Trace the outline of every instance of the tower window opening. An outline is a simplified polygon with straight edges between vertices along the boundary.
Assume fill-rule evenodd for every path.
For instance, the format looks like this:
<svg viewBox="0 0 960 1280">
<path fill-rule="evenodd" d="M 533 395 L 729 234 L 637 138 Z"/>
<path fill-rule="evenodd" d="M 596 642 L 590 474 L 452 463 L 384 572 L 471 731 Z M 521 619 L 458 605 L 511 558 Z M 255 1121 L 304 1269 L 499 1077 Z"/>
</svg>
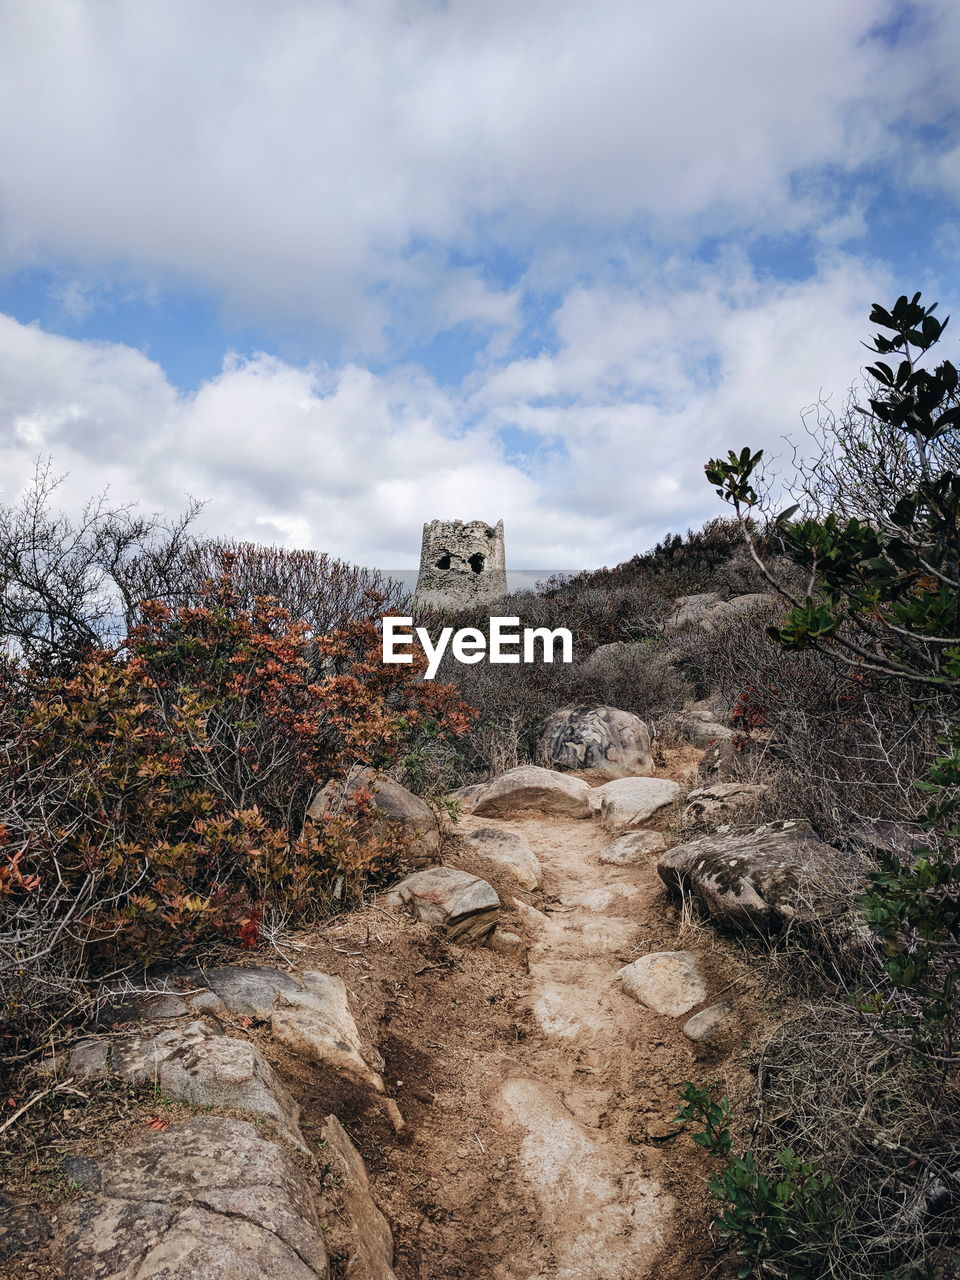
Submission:
<svg viewBox="0 0 960 1280">
<path fill-rule="evenodd" d="M 485 557 L 479 552 L 469 556 L 469 563 L 472 570 L 475 574 L 480 574 L 483 570 L 485 562 Z"/>
<path fill-rule="evenodd" d="M 451 557 L 449 553 L 442 556 L 436 563 L 436 567 L 441 570 L 448 570 L 451 566 Z"/>
</svg>

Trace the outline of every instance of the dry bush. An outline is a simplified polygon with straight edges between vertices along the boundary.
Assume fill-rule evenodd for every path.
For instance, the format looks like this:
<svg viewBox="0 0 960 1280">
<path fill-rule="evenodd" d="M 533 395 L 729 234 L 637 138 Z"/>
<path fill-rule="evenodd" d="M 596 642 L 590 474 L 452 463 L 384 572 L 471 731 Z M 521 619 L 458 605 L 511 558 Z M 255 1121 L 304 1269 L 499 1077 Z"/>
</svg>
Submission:
<svg viewBox="0 0 960 1280">
<path fill-rule="evenodd" d="M 877 1039 L 875 1022 L 848 1004 L 821 997 L 803 1004 L 766 1044 L 758 1061 L 753 1131 L 747 1140 L 763 1166 L 776 1170 L 776 1153 L 787 1147 L 831 1177 L 837 1213 L 819 1244 L 824 1267 L 818 1274 L 838 1280 L 881 1280 L 886 1277 L 946 1275 L 936 1269 L 952 1259 L 960 1181 L 955 1157 L 960 1136 L 960 1091 L 955 1080 L 930 1074 L 900 1045 Z"/>
<path fill-rule="evenodd" d="M 202 605 L 173 611 L 158 602 L 144 607 L 144 621 L 119 650 L 91 652 L 66 673 L 44 677 L 7 665 L 0 691 L 3 765 L 0 782 L 0 1029 L 13 1036 L 30 1033 L 83 993 L 78 980 L 91 971 L 221 943 L 255 947 L 265 912 L 273 910 L 301 920 L 349 899 L 398 870 L 401 848 L 377 832 L 369 794 L 360 788 L 347 812 L 304 825 L 303 815 L 312 792 L 358 763 L 387 769 L 420 747 L 466 730 L 471 717 L 450 686 L 420 681 L 418 667 L 382 665 L 377 618 L 370 616 L 315 642 L 320 658 L 335 669 L 316 679 L 303 623 L 293 623 L 274 601 L 259 601 L 246 611 L 226 578 L 210 589 Z"/>
<path fill-rule="evenodd" d="M 788 651 L 767 635 L 764 624 L 777 617 L 775 610 L 739 620 L 711 633 L 689 631 L 676 640 L 684 672 L 702 691 L 712 685 L 734 728 L 760 745 L 760 758 L 770 771 L 772 817 L 802 816 L 811 820 L 826 840 L 842 840 L 855 825 L 867 820 L 916 821 L 924 807 L 924 795 L 915 785 L 934 755 L 947 722 L 947 708 L 931 695 L 920 710 L 908 689 L 894 681 L 883 681 L 857 669 L 840 667 L 828 656 L 812 651 Z"/>
<path fill-rule="evenodd" d="M 140 599 L 161 599 L 172 607 L 196 606 L 202 601 L 209 583 L 229 572 L 232 588 L 241 607 L 250 609 L 258 598 L 274 598 L 291 616 L 304 624 L 312 635 L 325 636 L 356 618 L 370 614 L 372 602 L 382 614 L 403 614 L 409 610 L 408 592 L 400 584 L 375 571 L 352 565 L 314 550 L 294 550 L 250 543 L 221 540 L 202 540 L 183 547 L 167 578 L 163 594 L 149 590 L 156 577 L 146 557 L 143 562 L 145 573 Z"/>
</svg>

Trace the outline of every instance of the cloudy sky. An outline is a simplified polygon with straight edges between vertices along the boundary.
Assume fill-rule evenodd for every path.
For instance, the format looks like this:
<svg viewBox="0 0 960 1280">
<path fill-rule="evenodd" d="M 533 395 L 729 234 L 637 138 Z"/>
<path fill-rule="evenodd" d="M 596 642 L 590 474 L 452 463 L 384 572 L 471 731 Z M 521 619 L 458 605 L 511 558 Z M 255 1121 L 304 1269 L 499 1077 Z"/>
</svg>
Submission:
<svg viewBox="0 0 960 1280">
<path fill-rule="evenodd" d="M 13 499 L 40 457 L 52 456 L 66 505 L 109 486 L 112 497 L 176 511 L 189 495 L 208 501 L 201 521 L 208 532 L 317 548 L 390 569 L 416 563 L 422 521 L 436 517 L 506 519 L 508 558 L 516 567 L 573 568 L 614 563 L 718 512 L 701 466 L 715 452 L 800 434 L 802 409 L 828 393 L 839 403 L 863 362 L 868 306 L 918 289 L 947 311 L 960 309 L 960 4 L 948 0 L 390 0 L 0 0 L 0 502 Z"/>
</svg>

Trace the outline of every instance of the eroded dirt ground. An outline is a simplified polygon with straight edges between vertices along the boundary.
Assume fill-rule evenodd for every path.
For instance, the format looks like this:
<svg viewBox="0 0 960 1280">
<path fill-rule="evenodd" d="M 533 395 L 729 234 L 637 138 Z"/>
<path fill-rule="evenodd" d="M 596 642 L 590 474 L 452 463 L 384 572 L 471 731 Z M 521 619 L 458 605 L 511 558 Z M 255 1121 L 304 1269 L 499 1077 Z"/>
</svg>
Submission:
<svg viewBox="0 0 960 1280">
<path fill-rule="evenodd" d="M 373 908 L 328 929 L 325 942 L 298 956 L 298 962 L 337 970 L 360 995 L 366 1026 L 387 1060 L 386 1078 L 409 1127 L 398 1141 L 383 1117 L 360 1100 L 345 1121 L 371 1168 L 379 1201 L 394 1225 L 400 1280 L 445 1280 L 485 1276 L 498 1280 L 683 1280 L 736 1274 L 707 1231 L 713 1208 L 703 1190 L 711 1163 L 674 1124 L 680 1086 L 688 1079 L 723 1079 L 728 1069 L 722 1061 L 702 1061 L 680 1031 L 684 1019 L 662 1018 L 626 996 L 614 978 L 619 967 L 647 952 L 685 947 L 678 912 L 664 895 L 654 865 L 619 867 L 601 865 L 597 857 L 609 840 L 592 822 L 534 814 L 509 820 L 460 818 L 460 831 L 480 824 L 518 830 L 529 840 L 545 870 L 541 891 L 518 894 L 456 842 L 445 860 L 494 880 L 507 907 L 507 925 L 522 933 L 530 948 L 525 959 L 451 946 L 426 929 Z M 712 999 L 736 985 L 736 960 L 721 947 L 704 947 L 699 954 Z M 281 1064 L 311 1119 L 319 1120 L 333 1101 L 343 1113 L 346 1098 L 309 1097 L 309 1071 L 289 1060 Z"/>
<path fill-rule="evenodd" d="M 690 928 L 662 890 L 653 858 L 639 866 L 604 866 L 598 856 L 610 839 L 591 821 L 534 814 L 508 820 L 460 818 L 459 833 L 477 824 L 517 830 L 527 838 L 544 867 L 542 889 L 523 893 L 454 834 L 443 859 L 494 882 L 504 905 L 502 925 L 522 935 L 526 950 L 510 956 L 450 944 L 438 932 L 372 905 L 282 942 L 280 954 L 258 955 L 255 962 L 339 974 L 352 992 L 359 1030 L 386 1058 L 385 1081 L 407 1124 L 397 1135 L 381 1103 L 284 1049 L 249 1018 L 223 1029 L 257 1041 L 303 1108 L 302 1131 L 316 1142 L 325 1116 L 336 1112 L 367 1162 L 376 1196 L 395 1233 L 397 1280 L 725 1280 L 738 1266 L 708 1229 L 716 1207 L 704 1189 L 713 1162 L 673 1123 L 682 1082 L 714 1080 L 733 1097 L 744 1091 L 740 1048 L 749 1038 L 743 1014 L 757 1005 L 749 966 L 711 932 Z M 648 951 L 696 950 L 713 1001 L 725 994 L 741 1015 L 739 1042 L 726 1057 L 704 1059 L 680 1031 L 684 1020 L 660 1016 L 626 996 L 615 979 L 618 968 Z M 65 1152 L 104 1150 L 159 1117 L 175 1121 L 184 1109 L 148 1097 L 119 1099 L 115 1117 L 91 1096 L 89 1108 L 78 1103 L 44 1150 L 25 1155 L 27 1178 L 16 1191 L 65 1194 L 54 1173 Z M 17 1261 L 11 1277 L 53 1277 L 61 1274 L 40 1256 Z M 683 770 L 685 760 L 668 761 L 660 776 Z"/>
</svg>

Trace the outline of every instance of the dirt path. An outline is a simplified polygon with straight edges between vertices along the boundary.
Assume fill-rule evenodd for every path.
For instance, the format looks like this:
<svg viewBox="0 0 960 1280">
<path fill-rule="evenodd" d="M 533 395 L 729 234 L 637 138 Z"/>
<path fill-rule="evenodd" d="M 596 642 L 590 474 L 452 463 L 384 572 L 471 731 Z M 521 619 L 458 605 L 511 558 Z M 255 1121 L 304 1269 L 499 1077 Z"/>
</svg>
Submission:
<svg viewBox="0 0 960 1280">
<path fill-rule="evenodd" d="M 685 1228 L 702 1196 L 701 1160 L 672 1124 L 679 1084 L 698 1072 L 692 1047 L 679 1030 L 683 1021 L 658 1016 L 625 995 L 615 978 L 618 968 L 646 952 L 677 948 L 677 923 L 656 876 L 655 859 L 640 867 L 603 866 L 597 857 L 609 840 L 592 822 L 538 815 L 508 820 L 462 818 L 460 831 L 483 825 L 522 832 L 545 868 L 542 890 L 517 907 L 529 945 L 526 961 L 434 943 L 429 954 L 426 929 L 415 925 L 419 970 L 399 964 L 393 992 L 380 1018 L 379 1043 L 387 1058 L 387 1077 L 410 1124 L 409 1146 L 379 1146 L 371 1132 L 365 1143 L 380 1201 L 395 1226 L 398 1276 L 405 1280 L 443 1280 L 484 1276 L 502 1280 L 693 1280 L 717 1261 L 708 1241 L 692 1247 Z M 723 981 L 707 955 L 704 966 L 714 992 Z"/>
</svg>

